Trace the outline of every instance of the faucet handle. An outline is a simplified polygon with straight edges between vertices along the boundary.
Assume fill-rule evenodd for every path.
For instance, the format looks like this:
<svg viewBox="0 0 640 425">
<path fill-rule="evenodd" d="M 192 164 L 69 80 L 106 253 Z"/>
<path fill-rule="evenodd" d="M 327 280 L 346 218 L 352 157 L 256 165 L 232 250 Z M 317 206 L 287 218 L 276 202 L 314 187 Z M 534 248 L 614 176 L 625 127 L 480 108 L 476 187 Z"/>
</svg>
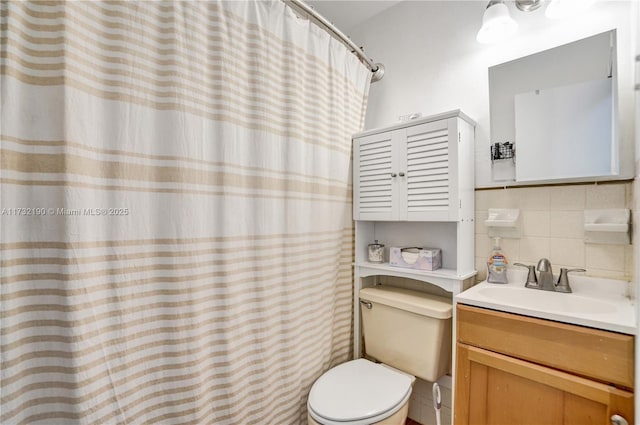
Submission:
<svg viewBox="0 0 640 425">
<path fill-rule="evenodd" d="M 578 268 L 573 269 L 561 268 L 561 271 L 564 270 L 567 272 L 565 273 L 574 272 L 586 272 L 586 269 Z"/>
<path fill-rule="evenodd" d="M 521 263 L 514 263 L 515 267 L 516 266 L 526 267 L 528 269 L 528 273 L 527 278 L 525 285 L 526 288 L 537 288 L 539 287 L 535 270 L 535 266 L 533 265 L 528 265 Z"/>
<path fill-rule="evenodd" d="M 556 287 L 555 292 L 571 293 L 572 292 L 571 288 L 569 284 L 568 273 L 573 272 L 586 272 L 585 269 L 578 268 L 574 269 L 562 268 L 560 274 Z"/>
</svg>

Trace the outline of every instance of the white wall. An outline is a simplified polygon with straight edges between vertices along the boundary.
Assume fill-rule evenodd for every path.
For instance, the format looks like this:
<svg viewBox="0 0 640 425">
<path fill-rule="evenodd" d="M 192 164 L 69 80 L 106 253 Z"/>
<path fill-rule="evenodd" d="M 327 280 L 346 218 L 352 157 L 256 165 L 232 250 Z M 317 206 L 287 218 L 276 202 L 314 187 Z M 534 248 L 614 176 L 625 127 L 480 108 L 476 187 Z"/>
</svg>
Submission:
<svg viewBox="0 0 640 425">
<path fill-rule="evenodd" d="M 530 13 L 520 12 L 508 1 L 512 15 L 519 23 L 519 31 L 511 40 L 495 45 L 481 45 L 475 39 L 486 5 L 486 1 L 404 1 L 371 18 L 351 31 L 352 38 L 365 47 L 370 57 L 385 64 L 386 72 L 384 79 L 371 86 L 366 123 L 367 129 L 385 126 L 396 122 L 399 115 L 416 112 L 427 115 L 460 108 L 477 121 L 476 134 L 476 187 L 500 186 L 491 181 L 489 151 L 489 112 L 488 67 L 615 28 L 618 30 L 618 61 L 622 143 L 626 152 L 632 152 L 634 140 L 633 107 L 633 53 L 634 35 L 632 29 L 635 18 L 632 1 L 600 1 L 581 16 L 555 21 L 547 19 L 542 8 Z M 628 170 L 627 178 L 633 178 L 633 155 L 622 154 L 622 168 Z"/>
</svg>

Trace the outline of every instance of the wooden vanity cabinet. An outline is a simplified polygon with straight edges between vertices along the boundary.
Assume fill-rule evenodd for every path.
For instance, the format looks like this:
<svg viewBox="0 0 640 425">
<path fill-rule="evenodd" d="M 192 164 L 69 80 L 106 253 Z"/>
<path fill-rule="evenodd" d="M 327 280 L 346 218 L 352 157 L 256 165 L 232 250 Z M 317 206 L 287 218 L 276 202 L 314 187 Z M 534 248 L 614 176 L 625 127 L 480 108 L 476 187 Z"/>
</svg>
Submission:
<svg viewBox="0 0 640 425">
<path fill-rule="evenodd" d="M 457 304 L 457 344 L 454 423 L 458 425 L 474 424 L 509 425 L 525 424 L 538 425 L 556 424 L 573 425 L 609 424 L 613 415 L 620 415 L 630 424 L 634 424 L 633 409 L 633 348 L 634 340 L 632 336 Z"/>
</svg>

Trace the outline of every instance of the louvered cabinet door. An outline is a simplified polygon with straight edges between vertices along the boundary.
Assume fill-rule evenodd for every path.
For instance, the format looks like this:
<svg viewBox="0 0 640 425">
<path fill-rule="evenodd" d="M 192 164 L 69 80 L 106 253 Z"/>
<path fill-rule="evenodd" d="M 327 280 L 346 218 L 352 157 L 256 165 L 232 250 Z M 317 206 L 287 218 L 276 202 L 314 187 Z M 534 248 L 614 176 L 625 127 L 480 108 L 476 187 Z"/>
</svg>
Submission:
<svg viewBox="0 0 640 425">
<path fill-rule="evenodd" d="M 393 220 L 397 218 L 398 206 L 396 200 L 397 195 L 396 178 L 392 177 L 394 162 L 394 148 L 392 131 L 358 138 L 354 140 L 354 220 Z"/>
<path fill-rule="evenodd" d="M 407 219 L 413 221 L 448 221 L 457 219 L 457 189 L 456 185 L 457 153 L 457 141 L 456 119 L 446 119 L 406 128 L 406 203 Z"/>
</svg>

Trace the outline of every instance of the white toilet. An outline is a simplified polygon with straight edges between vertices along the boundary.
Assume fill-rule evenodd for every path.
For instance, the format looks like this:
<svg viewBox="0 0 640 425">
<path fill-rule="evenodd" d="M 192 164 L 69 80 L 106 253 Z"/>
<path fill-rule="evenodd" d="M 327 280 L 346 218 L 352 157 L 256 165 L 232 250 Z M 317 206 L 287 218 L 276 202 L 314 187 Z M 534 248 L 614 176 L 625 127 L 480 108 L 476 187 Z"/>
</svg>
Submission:
<svg viewBox="0 0 640 425">
<path fill-rule="evenodd" d="M 383 286 L 376 286 L 360 290 L 363 335 L 366 355 L 383 363 L 377 363 L 364 359 L 353 360 L 334 367 L 316 380 L 311 389 L 308 401 L 308 424 L 313 425 L 403 425 L 407 417 L 409 400 L 415 376 L 428 381 L 435 381 L 448 372 L 450 367 L 452 303 L 450 299 L 405 289 Z"/>
</svg>

